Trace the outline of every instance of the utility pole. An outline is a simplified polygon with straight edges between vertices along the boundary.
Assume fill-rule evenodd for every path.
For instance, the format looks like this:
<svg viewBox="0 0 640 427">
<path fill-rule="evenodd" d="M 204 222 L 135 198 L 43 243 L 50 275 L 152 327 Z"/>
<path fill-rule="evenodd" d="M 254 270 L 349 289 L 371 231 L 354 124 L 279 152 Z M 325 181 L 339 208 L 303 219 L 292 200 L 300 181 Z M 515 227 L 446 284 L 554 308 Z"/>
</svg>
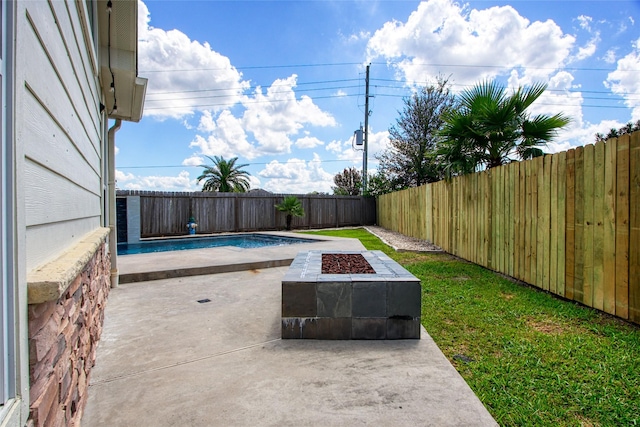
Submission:
<svg viewBox="0 0 640 427">
<path fill-rule="evenodd" d="M 368 150 L 368 128 L 369 106 L 369 76 L 370 64 L 366 66 L 366 70 L 365 85 L 366 89 L 365 100 L 365 107 L 364 130 L 364 134 L 363 169 L 363 195 L 366 194 L 367 188 L 367 182 L 368 178 L 367 174 Z"/>
</svg>

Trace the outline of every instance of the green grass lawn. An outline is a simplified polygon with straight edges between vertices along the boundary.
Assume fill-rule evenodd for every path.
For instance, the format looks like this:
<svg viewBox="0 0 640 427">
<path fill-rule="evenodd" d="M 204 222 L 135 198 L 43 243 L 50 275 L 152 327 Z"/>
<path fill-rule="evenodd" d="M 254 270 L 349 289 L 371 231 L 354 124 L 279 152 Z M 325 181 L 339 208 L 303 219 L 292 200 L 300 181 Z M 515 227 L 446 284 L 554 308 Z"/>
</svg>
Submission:
<svg viewBox="0 0 640 427">
<path fill-rule="evenodd" d="M 640 426 L 640 328 L 571 302 L 561 300 L 539 290 L 515 283 L 486 269 L 445 254 L 398 253 L 362 228 L 313 232 L 313 234 L 358 238 L 368 250 L 383 250 L 422 281 L 422 323 L 429 334 L 471 387 L 501 426 Z"/>
</svg>

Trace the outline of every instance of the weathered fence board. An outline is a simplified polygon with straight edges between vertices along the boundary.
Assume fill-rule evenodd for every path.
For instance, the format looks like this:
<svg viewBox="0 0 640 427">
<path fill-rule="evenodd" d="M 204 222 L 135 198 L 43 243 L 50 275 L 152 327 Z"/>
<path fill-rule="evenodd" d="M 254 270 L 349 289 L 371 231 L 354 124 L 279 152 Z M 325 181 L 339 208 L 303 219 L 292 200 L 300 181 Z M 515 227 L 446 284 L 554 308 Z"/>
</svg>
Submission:
<svg viewBox="0 0 640 427">
<path fill-rule="evenodd" d="M 564 297 L 566 293 L 566 244 L 568 239 L 566 229 L 567 225 L 566 220 L 567 192 L 566 184 L 567 178 L 567 152 L 562 152 L 554 157 L 558 166 L 557 183 L 558 187 L 557 198 L 558 211 L 557 212 L 557 238 L 558 242 L 557 265 L 557 269 L 551 271 L 556 271 L 557 281 L 557 294 Z"/>
<path fill-rule="evenodd" d="M 629 204 L 630 197 L 629 192 L 629 155 L 630 139 L 627 134 L 617 140 L 617 178 L 616 191 L 617 195 L 616 202 L 616 316 L 628 319 L 629 302 L 628 298 L 629 294 Z"/>
<path fill-rule="evenodd" d="M 603 305 L 604 311 L 611 314 L 615 314 L 616 255 L 616 171 L 617 166 L 616 164 L 617 140 L 610 140 L 605 146 L 604 181 L 604 196 L 603 207 L 604 205 L 603 254 L 604 263 L 603 267 L 604 283 Z"/>
<path fill-rule="evenodd" d="M 629 203 L 631 208 L 630 212 L 629 247 L 629 319 L 640 324 L 640 131 L 631 135 L 629 160 L 630 158 L 630 194 Z"/>
<path fill-rule="evenodd" d="M 565 292 L 564 296 L 569 299 L 574 299 L 575 267 L 575 157 L 576 151 L 572 149 L 567 152 L 566 189 L 566 237 L 565 244 L 566 248 L 565 253 Z"/>
<path fill-rule="evenodd" d="M 584 188 L 584 147 L 576 147 L 575 172 L 575 202 L 574 206 L 575 222 L 575 248 L 574 255 L 575 259 L 574 266 L 574 299 L 579 302 L 584 302 L 583 288 L 584 274 L 584 260 L 585 256 L 584 249 L 584 234 L 585 229 L 584 224 L 585 212 L 584 203 L 585 205 Z"/>
<path fill-rule="evenodd" d="M 640 132 L 618 138 L 523 162 L 513 163 L 482 172 L 382 196 L 378 199 L 378 218 L 381 226 L 409 235 L 430 240 L 448 252 L 556 294 L 640 324 Z"/>
<path fill-rule="evenodd" d="M 195 217 L 198 234 L 245 231 L 276 230 L 285 228 L 286 215 L 276 210 L 275 205 L 281 202 L 285 196 L 277 194 L 259 195 L 247 193 L 157 192 L 119 190 L 116 197 L 140 196 L 140 217 L 141 237 L 149 237 L 183 235 L 187 233 L 186 225 L 190 217 Z M 351 196 L 296 195 L 301 202 L 305 211 L 304 217 L 292 219 L 292 228 L 321 228 L 362 225 L 373 225 L 376 221 L 375 199 Z M 126 228 L 126 224 L 117 226 Z"/>
<path fill-rule="evenodd" d="M 592 306 L 597 309 L 603 311 L 604 309 L 604 214 L 605 210 L 604 205 L 604 168 L 605 156 L 604 143 L 600 142 L 595 145 L 594 162 L 594 194 L 593 243 L 593 302 Z"/>
</svg>

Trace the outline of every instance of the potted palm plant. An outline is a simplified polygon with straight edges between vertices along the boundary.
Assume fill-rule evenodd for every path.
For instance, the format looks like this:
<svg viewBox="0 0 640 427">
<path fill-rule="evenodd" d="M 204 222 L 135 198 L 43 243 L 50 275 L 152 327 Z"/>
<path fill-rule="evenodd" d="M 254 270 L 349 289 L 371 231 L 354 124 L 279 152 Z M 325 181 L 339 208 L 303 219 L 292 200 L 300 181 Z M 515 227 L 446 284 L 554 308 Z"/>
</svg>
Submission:
<svg viewBox="0 0 640 427">
<path fill-rule="evenodd" d="M 293 216 L 300 217 L 304 217 L 304 211 L 302 205 L 300 201 L 297 197 L 293 196 L 286 196 L 281 203 L 276 205 L 276 209 L 286 214 L 286 230 L 291 230 L 291 224 Z"/>
</svg>

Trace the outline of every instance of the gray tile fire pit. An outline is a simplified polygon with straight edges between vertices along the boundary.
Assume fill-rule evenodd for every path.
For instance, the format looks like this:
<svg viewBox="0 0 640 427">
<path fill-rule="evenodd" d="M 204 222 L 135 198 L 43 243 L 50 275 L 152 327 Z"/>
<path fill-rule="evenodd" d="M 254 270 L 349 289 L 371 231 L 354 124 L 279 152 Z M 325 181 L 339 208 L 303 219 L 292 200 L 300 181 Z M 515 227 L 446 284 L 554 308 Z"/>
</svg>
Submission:
<svg viewBox="0 0 640 427">
<path fill-rule="evenodd" d="M 307 251 L 298 253 L 282 281 L 282 339 L 324 339 L 328 340 L 349 339 L 420 339 L 421 289 L 419 280 L 381 251 Z M 322 274 L 322 254 L 323 254 L 361 254 L 376 274 Z"/>
</svg>

